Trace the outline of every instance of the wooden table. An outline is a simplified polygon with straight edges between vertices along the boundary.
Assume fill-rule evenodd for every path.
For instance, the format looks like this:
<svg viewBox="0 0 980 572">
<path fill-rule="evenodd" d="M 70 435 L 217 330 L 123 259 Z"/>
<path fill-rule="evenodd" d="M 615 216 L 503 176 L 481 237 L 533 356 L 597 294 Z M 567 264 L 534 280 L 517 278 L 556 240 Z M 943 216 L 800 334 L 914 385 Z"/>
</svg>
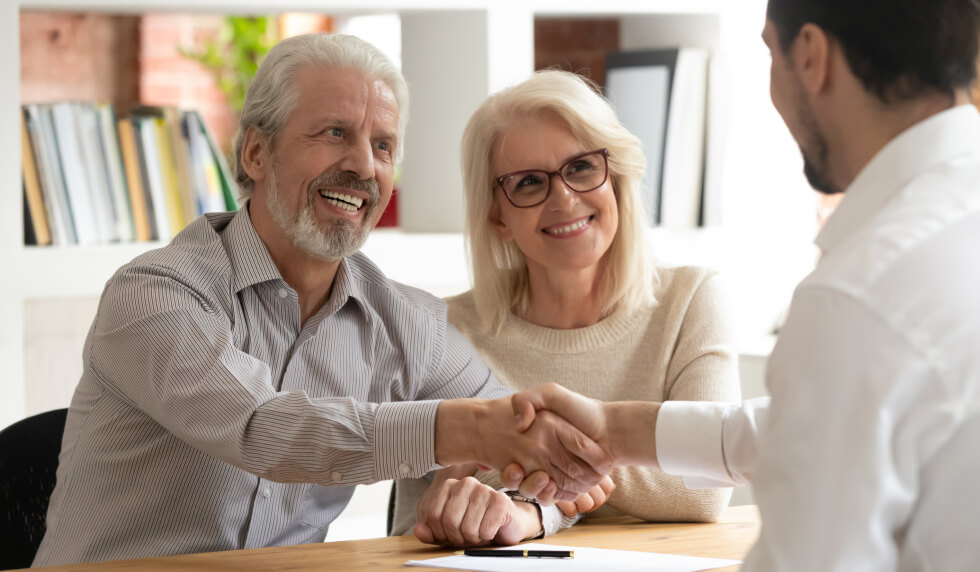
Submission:
<svg viewBox="0 0 980 572">
<path fill-rule="evenodd" d="M 403 568 L 404 562 L 448 555 L 453 551 L 422 544 L 412 536 L 395 537 L 247 550 L 239 550 L 44 568 L 51 571 L 97 572 L 112 571 L 318 571 L 415 570 L 436 570 L 431 568 Z M 755 506 L 730 507 L 718 524 L 650 524 L 626 517 L 601 520 L 581 524 L 538 542 L 565 545 L 656 552 L 742 560 L 759 533 L 759 517 Z M 733 571 L 739 567 L 727 567 L 718 570 Z"/>
</svg>

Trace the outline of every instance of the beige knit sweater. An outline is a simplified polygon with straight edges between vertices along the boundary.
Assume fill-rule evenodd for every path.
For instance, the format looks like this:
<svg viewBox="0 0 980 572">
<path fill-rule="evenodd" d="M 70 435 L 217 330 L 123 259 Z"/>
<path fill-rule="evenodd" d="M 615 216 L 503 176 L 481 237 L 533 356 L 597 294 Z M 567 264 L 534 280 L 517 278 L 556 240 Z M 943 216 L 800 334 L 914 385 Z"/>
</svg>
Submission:
<svg viewBox="0 0 980 572">
<path fill-rule="evenodd" d="M 654 306 L 632 313 L 619 310 L 592 326 L 567 331 L 538 326 L 511 315 L 498 335 L 486 334 L 479 326 L 471 291 L 447 300 L 450 321 L 466 336 L 501 382 L 517 390 L 552 381 L 599 400 L 707 400 L 737 402 L 740 398 L 736 356 L 731 329 L 717 274 L 698 267 L 658 268 L 659 282 Z M 649 521 L 716 521 L 730 498 L 730 489 L 686 489 L 680 477 L 670 476 L 656 469 L 637 467 L 619 467 L 612 474 L 617 487 L 605 505 L 587 517 L 625 514 Z M 414 527 L 416 505 L 428 483 L 422 479 L 399 481 L 392 534 L 406 534 Z M 500 487 L 494 476 L 482 479 L 495 487 Z"/>
</svg>

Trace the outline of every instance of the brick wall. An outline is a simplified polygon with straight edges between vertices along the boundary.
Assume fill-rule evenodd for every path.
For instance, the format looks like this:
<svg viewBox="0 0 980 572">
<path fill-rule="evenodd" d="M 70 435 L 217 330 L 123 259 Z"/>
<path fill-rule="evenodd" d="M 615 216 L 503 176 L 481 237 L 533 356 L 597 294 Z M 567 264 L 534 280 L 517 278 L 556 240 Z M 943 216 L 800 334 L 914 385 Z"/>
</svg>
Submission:
<svg viewBox="0 0 980 572">
<path fill-rule="evenodd" d="M 605 57 L 608 52 L 620 51 L 620 35 L 618 19 L 552 18 L 536 18 L 534 26 L 535 40 L 535 69 L 556 68 L 577 73 L 594 81 L 601 86 L 605 84 Z"/>
<path fill-rule="evenodd" d="M 198 110 L 222 147 L 229 151 L 237 125 L 237 113 L 228 107 L 226 97 L 218 87 L 213 75 L 203 66 L 180 53 L 181 49 L 194 51 L 205 39 L 215 37 L 221 29 L 222 15 L 162 14 L 145 14 L 141 19 L 140 29 L 142 40 L 139 62 L 139 77 L 141 98 L 143 102 L 152 105 L 169 105 Z"/>
<path fill-rule="evenodd" d="M 66 100 L 91 100 L 112 103 L 122 109 L 127 108 L 139 99 L 139 82 L 137 68 L 139 53 L 139 17 L 130 15 L 70 14 L 55 12 L 21 12 L 20 17 L 21 84 L 21 100 L 26 103 Z"/>
</svg>

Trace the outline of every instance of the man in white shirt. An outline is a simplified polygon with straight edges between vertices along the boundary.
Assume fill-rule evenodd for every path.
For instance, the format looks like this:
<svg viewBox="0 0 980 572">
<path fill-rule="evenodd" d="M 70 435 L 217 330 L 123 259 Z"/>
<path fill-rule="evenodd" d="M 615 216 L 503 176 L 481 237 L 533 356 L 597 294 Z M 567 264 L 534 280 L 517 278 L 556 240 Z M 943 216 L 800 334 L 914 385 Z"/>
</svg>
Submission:
<svg viewBox="0 0 980 572">
<path fill-rule="evenodd" d="M 550 385 L 515 397 L 515 407 L 530 421 L 535 407 L 555 410 L 607 446 L 618 464 L 650 464 L 693 477 L 688 484 L 739 483 L 751 479 L 764 525 L 743 570 L 976 570 L 980 564 L 980 491 L 976 486 L 980 463 L 980 255 L 980 115 L 968 99 L 976 74 L 980 5 L 962 0 L 911 1 L 771 0 L 763 37 L 772 53 L 771 90 L 772 100 L 801 148 L 810 182 L 819 191 L 846 195 L 816 240 L 824 254 L 813 273 L 799 285 L 768 367 L 766 384 L 772 397 L 737 407 L 697 404 L 597 403 Z M 657 438 L 643 441 L 634 436 L 655 429 Z M 532 487 L 528 478 L 521 492 L 533 495 L 540 480 Z"/>
</svg>

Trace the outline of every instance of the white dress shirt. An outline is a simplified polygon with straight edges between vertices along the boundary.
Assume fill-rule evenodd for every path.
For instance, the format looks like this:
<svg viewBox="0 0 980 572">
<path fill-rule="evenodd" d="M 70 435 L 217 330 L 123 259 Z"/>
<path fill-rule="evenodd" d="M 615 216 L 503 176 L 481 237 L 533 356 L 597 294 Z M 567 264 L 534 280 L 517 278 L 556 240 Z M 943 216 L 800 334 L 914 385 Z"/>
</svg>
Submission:
<svg viewBox="0 0 980 572">
<path fill-rule="evenodd" d="M 980 490 L 976 485 L 980 469 L 980 230 L 980 113 L 971 105 L 949 109 L 915 125 L 891 141 L 859 174 L 816 241 L 824 253 L 816 269 L 796 290 L 787 321 L 769 362 L 766 384 L 772 396 L 771 411 L 745 413 L 716 405 L 691 421 L 708 419 L 705 433 L 686 434 L 682 410 L 662 409 L 657 428 L 658 457 L 665 468 L 720 482 L 740 482 L 751 476 L 763 521 L 760 539 L 748 556 L 744 570 L 844 571 L 907 570 L 959 571 L 980 569 Z M 680 448 L 677 441 L 693 435 L 707 452 L 704 465 L 691 464 L 692 452 L 678 461 L 671 457 Z"/>
</svg>

